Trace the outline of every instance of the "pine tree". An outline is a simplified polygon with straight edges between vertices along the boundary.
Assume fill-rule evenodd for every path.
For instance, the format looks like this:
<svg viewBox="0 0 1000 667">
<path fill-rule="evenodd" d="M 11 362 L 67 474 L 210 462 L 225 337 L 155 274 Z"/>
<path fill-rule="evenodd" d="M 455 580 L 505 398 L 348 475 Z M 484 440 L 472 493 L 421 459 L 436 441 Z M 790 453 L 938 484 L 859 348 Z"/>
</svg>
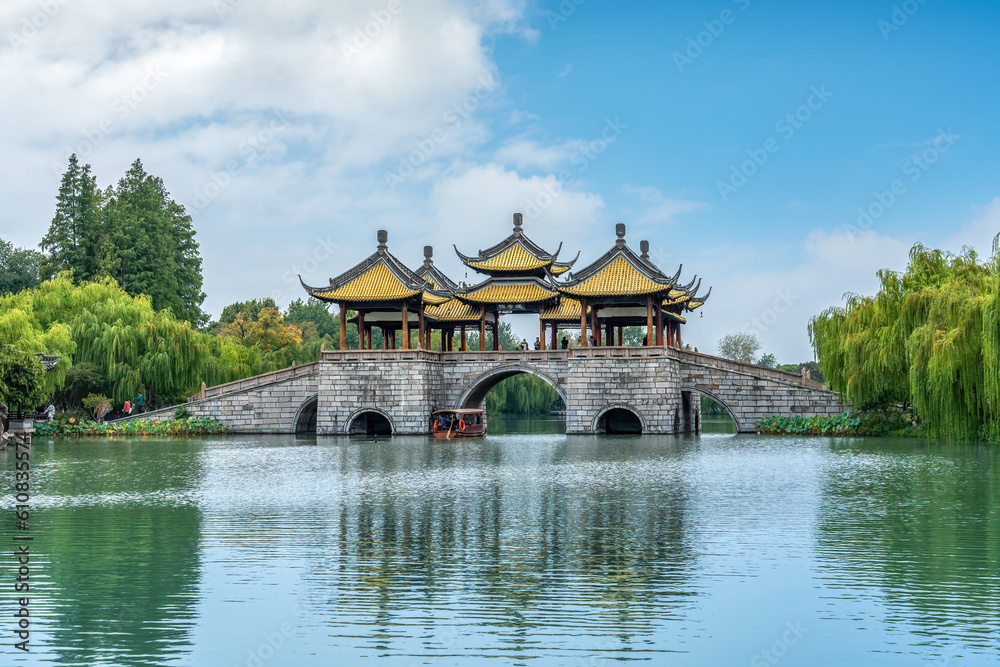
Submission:
<svg viewBox="0 0 1000 667">
<path fill-rule="evenodd" d="M 203 301 L 201 263 L 191 219 L 182 205 L 172 200 L 161 179 L 145 172 L 140 160 L 136 160 L 115 188 L 108 188 L 103 214 L 104 242 L 102 247 L 100 269 L 115 278 L 130 295 L 148 294 L 157 310 L 169 308 L 177 318 L 199 325 L 204 323 L 206 317 L 200 306 Z"/>
<path fill-rule="evenodd" d="M 57 197 L 56 212 L 47 233 L 40 243 L 41 250 L 49 252 L 41 268 L 42 277 L 51 277 L 63 270 L 72 271 L 77 281 L 93 278 L 97 272 L 101 233 L 100 218 L 100 193 L 96 185 L 96 178 L 90 174 L 90 164 L 81 167 L 74 153 L 69 159 L 68 169 L 63 175 Z"/>
</svg>

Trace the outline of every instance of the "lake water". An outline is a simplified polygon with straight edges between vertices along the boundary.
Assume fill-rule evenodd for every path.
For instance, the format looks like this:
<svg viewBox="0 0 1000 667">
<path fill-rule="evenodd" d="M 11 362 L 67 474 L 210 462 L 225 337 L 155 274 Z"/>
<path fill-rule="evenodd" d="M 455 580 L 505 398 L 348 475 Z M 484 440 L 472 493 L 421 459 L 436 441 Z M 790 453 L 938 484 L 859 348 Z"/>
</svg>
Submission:
<svg viewBox="0 0 1000 667">
<path fill-rule="evenodd" d="M 383 665 L 710 665 L 996 665 L 1000 656 L 1000 455 L 996 449 L 908 440 L 799 439 L 722 434 L 682 437 L 576 437 L 553 433 L 446 442 L 402 437 L 379 440 L 239 436 L 198 440 L 36 441 L 32 452 L 34 511 L 27 532 L 16 530 L 11 485 L 4 487 L 0 579 L 0 665 L 194 665 L 216 667 Z M 15 650 L 13 535 L 31 535 L 31 654 Z M 0 454 L 8 480 L 13 478 L 14 452 Z"/>
</svg>

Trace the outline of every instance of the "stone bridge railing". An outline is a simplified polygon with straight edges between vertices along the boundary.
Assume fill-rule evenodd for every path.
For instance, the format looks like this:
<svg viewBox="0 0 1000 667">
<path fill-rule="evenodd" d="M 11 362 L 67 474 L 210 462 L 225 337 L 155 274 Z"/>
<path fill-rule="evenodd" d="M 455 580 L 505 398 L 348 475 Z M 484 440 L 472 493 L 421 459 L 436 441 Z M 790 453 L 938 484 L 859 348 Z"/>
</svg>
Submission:
<svg viewBox="0 0 1000 667">
<path fill-rule="evenodd" d="M 298 377 L 312 375 L 318 371 L 320 362 L 316 361 L 300 365 L 293 364 L 291 367 L 270 372 L 228 383 L 207 387 L 203 381 L 201 391 L 188 399 L 189 401 L 202 400 L 232 392 L 239 391 Z"/>
</svg>

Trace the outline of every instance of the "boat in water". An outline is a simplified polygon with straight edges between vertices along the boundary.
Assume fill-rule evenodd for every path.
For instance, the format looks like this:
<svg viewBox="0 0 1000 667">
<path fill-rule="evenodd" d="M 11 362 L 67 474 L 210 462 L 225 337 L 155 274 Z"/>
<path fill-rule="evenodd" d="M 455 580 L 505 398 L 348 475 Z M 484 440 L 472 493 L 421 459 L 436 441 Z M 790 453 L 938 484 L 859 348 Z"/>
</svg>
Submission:
<svg viewBox="0 0 1000 667">
<path fill-rule="evenodd" d="M 432 432 L 435 438 L 480 437 L 486 435 L 485 411 L 480 409 L 455 409 L 453 410 L 439 410 L 432 413 Z"/>
</svg>

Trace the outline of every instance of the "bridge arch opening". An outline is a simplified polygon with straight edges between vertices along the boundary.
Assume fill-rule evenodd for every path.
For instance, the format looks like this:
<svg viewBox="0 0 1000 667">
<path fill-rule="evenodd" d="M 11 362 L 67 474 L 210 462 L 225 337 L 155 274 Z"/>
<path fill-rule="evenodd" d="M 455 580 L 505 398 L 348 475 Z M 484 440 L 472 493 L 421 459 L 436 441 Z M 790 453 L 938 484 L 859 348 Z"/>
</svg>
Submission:
<svg viewBox="0 0 1000 667">
<path fill-rule="evenodd" d="M 631 407 L 622 405 L 613 405 L 605 408 L 595 417 L 592 430 L 599 434 L 641 434 L 646 430 L 644 421 L 641 415 Z"/>
<path fill-rule="evenodd" d="M 313 435 L 317 433 L 316 424 L 317 419 L 318 397 L 314 396 L 305 400 L 300 406 L 296 413 L 294 421 L 294 432 L 298 435 Z"/>
<path fill-rule="evenodd" d="M 563 387 L 554 379 L 545 373 L 528 366 L 507 366 L 491 370 L 472 381 L 460 397 L 458 407 L 486 409 L 491 433 L 565 433 L 565 416 L 566 396 Z"/>
<path fill-rule="evenodd" d="M 684 391 L 689 391 L 699 400 L 700 414 L 700 432 L 709 433 L 729 433 L 736 434 L 739 430 L 739 422 L 733 409 L 727 404 L 716 396 L 708 392 L 693 388 L 689 389 L 685 388 Z"/>
<path fill-rule="evenodd" d="M 347 423 L 347 433 L 350 435 L 361 435 L 372 436 L 381 435 L 385 436 L 392 435 L 394 429 L 390 417 L 380 410 L 374 409 L 365 409 L 354 413 L 349 419 Z"/>
</svg>

